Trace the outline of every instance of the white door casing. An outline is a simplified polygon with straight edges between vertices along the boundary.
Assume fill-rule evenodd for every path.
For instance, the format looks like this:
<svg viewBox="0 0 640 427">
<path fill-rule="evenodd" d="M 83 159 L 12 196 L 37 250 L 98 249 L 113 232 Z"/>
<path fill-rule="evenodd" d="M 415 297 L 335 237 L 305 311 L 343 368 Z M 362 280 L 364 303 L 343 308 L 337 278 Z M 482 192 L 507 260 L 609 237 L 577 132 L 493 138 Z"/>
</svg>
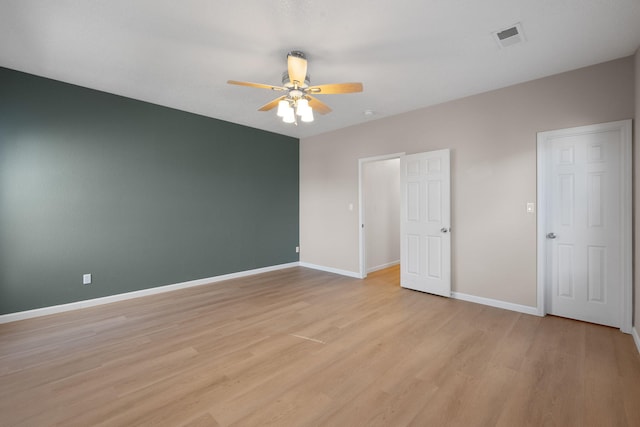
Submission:
<svg viewBox="0 0 640 427">
<path fill-rule="evenodd" d="M 547 313 L 620 328 L 625 332 L 630 332 L 631 319 L 631 120 L 538 133 L 538 199 L 539 207 L 538 230 L 538 303 L 540 315 Z"/>
<path fill-rule="evenodd" d="M 451 276 L 450 179 L 450 149 L 403 156 L 400 163 L 401 179 L 401 286 L 407 288 L 448 297 L 451 295 Z"/>
</svg>

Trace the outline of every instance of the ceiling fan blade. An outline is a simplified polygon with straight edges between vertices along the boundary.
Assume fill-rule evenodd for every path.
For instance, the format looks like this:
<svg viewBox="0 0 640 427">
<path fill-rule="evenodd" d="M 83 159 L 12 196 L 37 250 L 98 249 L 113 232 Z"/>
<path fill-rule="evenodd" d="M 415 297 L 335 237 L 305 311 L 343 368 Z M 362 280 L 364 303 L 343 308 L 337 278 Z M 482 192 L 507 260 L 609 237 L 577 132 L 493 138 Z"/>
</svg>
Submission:
<svg viewBox="0 0 640 427">
<path fill-rule="evenodd" d="M 304 84 L 307 72 L 307 60 L 301 52 L 290 52 L 287 57 L 288 63 L 288 72 L 291 83 L 298 82 L 299 87 Z"/>
<path fill-rule="evenodd" d="M 307 95 L 306 98 L 308 98 L 309 104 L 310 107 L 315 111 L 321 114 L 327 114 L 331 112 L 331 108 L 324 103 L 318 99 Z"/>
<path fill-rule="evenodd" d="M 328 84 L 322 85 L 312 86 L 306 89 L 306 93 L 319 94 L 340 94 L 361 92 L 363 91 L 363 87 L 362 83 L 341 83 L 337 84 Z"/>
<path fill-rule="evenodd" d="M 263 84 L 257 83 L 238 81 L 232 80 L 228 80 L 227 83 L 230 84 L 244 86 L 273 90 L 276 91 L 288 90 L 286 88 L 282 87 Z"/>
<path fill-rule="evenodd" d="M 260 111 L 268 111 L 278 106 L 279 101 L 280 101 L 286 98 L 286 95 L 275 99 L 264 105 L 257 110 Z"/>
</svg>

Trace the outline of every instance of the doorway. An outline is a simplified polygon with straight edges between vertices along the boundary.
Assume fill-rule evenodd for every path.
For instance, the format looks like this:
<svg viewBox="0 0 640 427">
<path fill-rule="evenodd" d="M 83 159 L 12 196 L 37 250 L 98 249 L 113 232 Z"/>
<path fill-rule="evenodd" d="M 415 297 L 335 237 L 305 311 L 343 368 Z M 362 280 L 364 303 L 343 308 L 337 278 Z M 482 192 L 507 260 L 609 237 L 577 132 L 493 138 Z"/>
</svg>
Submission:
<svg viewBox="0 0 640 427">
<path fill-rule="evenodd" d="M 631 120 L 614 122 L 538 133 L 538 310 L 540 315 L 551 314 L 616 327 L 627 333 L 631 332 L 632 289 L 631 212 Z"/>
<path fill-rule="evenodd" d="M 361 278 L 366 278 L 369 273 L 399 264 L 400 258 L 400 158 L 405 153 L 396 153 L 387 155 L 359 159 L 359 230 L 360 274 Z"/>
</svg>

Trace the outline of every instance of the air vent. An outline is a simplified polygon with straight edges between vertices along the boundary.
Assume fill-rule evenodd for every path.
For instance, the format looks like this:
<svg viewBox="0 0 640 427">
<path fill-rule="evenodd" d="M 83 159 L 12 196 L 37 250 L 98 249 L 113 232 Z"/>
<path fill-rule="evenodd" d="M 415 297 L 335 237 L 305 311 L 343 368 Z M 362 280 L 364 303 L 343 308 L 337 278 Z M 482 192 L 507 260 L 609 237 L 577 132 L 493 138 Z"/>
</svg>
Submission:
<svg viewBox="0 0 640 427">
<path fill-rule="evenodd" d="M 508 47 L 526 41 L 522 27 L 521 22 L 514 25 L 504 29 L 493 33 L 493 35 L 500 48 Z"/>
</svg>

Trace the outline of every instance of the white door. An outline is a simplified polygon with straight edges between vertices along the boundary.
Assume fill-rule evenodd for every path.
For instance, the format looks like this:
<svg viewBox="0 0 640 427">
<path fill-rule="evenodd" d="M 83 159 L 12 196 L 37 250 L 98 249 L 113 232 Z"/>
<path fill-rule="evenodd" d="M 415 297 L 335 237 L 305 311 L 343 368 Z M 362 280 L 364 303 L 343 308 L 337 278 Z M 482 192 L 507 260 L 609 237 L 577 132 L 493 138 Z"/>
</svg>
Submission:
<svg viewBox="0 0 640 427">
<path fill-rule="evenodd" d="M 540 213 L 546 217 L 544 234 L 546 249 L 546 308 L 548 313 L 565 317 L 621 328 L 622 318 L 626 257 L 631 255 L 626 254 L 624 228 L 627 214 L 624 210 L 627 184 L 625 180 L 625 137 L 630 137 L 630 132 L 626 132 L 619 126 L 605 124 L 540 133 L 539 140 L 544 146 L 546 171 L 542 184 L 546 195 L 545 211 Z"/>
<path fill-rule="evenodd" d="M 450 185 L 450 150 L 442 150 L 403 156 L 400 163 L 401 175 L 401 286 L 403 287 L 449 297 L 451 293 Z"/>
</svg>

